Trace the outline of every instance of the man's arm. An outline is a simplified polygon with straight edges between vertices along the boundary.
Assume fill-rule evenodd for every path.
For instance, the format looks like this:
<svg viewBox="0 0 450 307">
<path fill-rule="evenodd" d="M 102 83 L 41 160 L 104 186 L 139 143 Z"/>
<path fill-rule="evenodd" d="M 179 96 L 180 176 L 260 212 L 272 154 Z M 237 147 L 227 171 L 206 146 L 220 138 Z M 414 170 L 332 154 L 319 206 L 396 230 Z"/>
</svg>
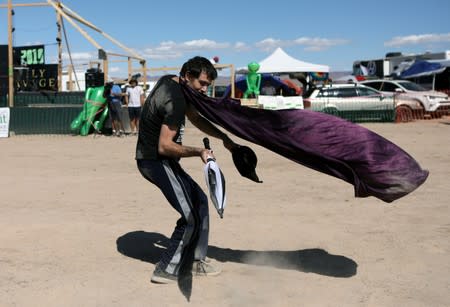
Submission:
<svg viewBox="0 0 450 307">
<path fill-rule="evenodd" d="M 228 136 L 228 135 L 223 132 L 210 122 L 198 113 L 198 112 L 193 105 L 189 104 L 187 106 L 186 114 L 188 118 L 198 129 L 207 134 L 211 136 L 222 140 L 224 147 L 231 151 L 234 147 L 239 146 L 232 141 Z"/>
<path fill-rule="evenodd" d="M 145 93 L 142 87 L 139 87 L 140 101 L 141 108 L 144 105 L 145 101 Z"/>
<path fill-rule="evenodd" d="M 128 89 L 125 95 L 125 104 L 128 105 L 129 103 L 129 96 Z"/>
<path fill-rule="evenodd" d="M 211 151 L 203 148 L 197 147 L 193 147 L 181 145 L 173 141 L 173 139 L 177 132 L 177 127 L 171 127 L 165 124 L 163 124 L 161 128 L 159 139 L 158 149 L 158 153 L 165 156 L 175 158 L 190 157 L 199 156 L 205 164 L 207 161 L 207 157 L 210 156 L 214 157 Z"/>
<path fill-rule="evenodd" d="M 114 85 L 111 90 L 111 96 L 120 97 L 124 96 L 126 94 L 124 94 L 119 86 Z"/>
</svg>

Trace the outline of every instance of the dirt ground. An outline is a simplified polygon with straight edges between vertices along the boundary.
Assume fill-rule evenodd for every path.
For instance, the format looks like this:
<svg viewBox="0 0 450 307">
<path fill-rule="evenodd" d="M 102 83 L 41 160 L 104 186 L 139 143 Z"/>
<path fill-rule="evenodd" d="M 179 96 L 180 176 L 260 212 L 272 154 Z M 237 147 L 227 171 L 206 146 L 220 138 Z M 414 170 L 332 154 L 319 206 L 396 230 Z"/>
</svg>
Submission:
<svg viewBox="0 0 450 307">
<path fill-rule="evenodd" d="M 401 124 L 367 124 L 363 125 L 394 142 L 411 154 L 430 174 L 428 180 L 413 193 L 391 204 L 384 203 L 374 198 L 355 199 L 351 185 L 296 164 L 261 147 L 250 144 L 259 157 L 257 172 L 264 183 L 258 184 L 241 177 L 233 166 L 230 154 L 213 138 L 211 143 L 226 178 L 228 205 L 221 220 L 211 205 L 211 232 L 208 256 L 223 268 L 221 276 L 193 278 L 190 302 L 177 285 L 159 285 L 150 283 L 150 276 L 178 217 L 156 188 L 145 181 L 138 172 L 134 160 L 136 137 L 16 136 L 0 140 L 0 306 L 334 306 L 450 306 L 450 118 Z M 205 186 L 200 158 L 183 159 L 183 166 L 201 186 Z M 201 146 L 203 134 L 188 125 L 184 143 Z"/>
</svg>

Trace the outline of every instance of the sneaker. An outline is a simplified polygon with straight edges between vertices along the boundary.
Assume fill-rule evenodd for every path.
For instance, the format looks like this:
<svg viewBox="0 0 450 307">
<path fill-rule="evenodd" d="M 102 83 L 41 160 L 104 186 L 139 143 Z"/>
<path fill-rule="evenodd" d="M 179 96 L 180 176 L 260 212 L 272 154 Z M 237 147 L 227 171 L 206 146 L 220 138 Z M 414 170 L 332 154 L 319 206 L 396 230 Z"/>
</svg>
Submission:
<svg viewBox="0 0 450 307">
<path fill-rule="evenodd" d="M 167 272 L 162 270 L 157 266 L 155 269 L 151 278 L 151 282 L 155 283 L 164 284 L 176 283 L 178 279 L 179 278 L 175 275 L 168 273 Z"/>
<path fill-rule="evenodd" d="M 194 276 L 216 276 L 220 274 L 222 270 L 218 267 L 214 266 L 209 262 L 211 261 L 201 260 L 195 260 L 193 264 L 192 272 Z"/>
</svg>

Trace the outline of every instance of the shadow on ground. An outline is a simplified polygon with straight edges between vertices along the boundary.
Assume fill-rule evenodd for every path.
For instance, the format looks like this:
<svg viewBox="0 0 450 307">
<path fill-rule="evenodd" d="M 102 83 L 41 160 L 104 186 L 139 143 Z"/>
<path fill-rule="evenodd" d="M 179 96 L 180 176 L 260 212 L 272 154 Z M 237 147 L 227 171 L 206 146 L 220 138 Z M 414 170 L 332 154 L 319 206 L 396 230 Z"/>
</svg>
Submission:
<svg viewBox="0 0 450 307">
<path fill-rule="evenodd" d="M 288 251 L 268 251 L 240 250 L 213 246 L 209 246 L 208 253 L 208 257 L 215 259 L 221 262 L 233 262 L 245 264 L 266 266 L 273 267 L 280 269 L 297 270 L 302 272 L 313 273 L 334 277 L 349 277 L 354 276 L 357 272 L 357 263 L 351 259 L 344 256 L 330 254 L 324 250 L 319 248 Z M 138 231 L 133 231 L 122 236 L 117 239 L 117 250 L 124 255 L 147 262 L 155 264 L 160 258 L 162 252 L 168 244 L 168 238 L 162 234 L 150 232 Z"/>
</svg>

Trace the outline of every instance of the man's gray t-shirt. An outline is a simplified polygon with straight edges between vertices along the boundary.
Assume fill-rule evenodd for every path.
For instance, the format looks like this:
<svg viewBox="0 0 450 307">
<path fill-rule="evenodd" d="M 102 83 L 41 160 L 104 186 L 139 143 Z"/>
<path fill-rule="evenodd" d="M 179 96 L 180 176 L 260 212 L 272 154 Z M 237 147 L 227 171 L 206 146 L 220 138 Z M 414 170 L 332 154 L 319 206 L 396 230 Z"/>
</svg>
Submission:
<svg viewBox="0 0 450 307">
<path fill-rule="evenodd" d="M 176 81 L 172 80 L 173 74 L 160 78 L 155 87 L 147 98 L 141 112 L 141 116 L 139 126 L 139 133 L 136 151 L 136 159 L 152 159 L 150 160 L 165 158 L 158 154 L 158 144 L 161 128 L 163 124 L 170 126 L 174 126 L 178 127 L 177 133 L 173 140 L 181 145 L 185 124 L 186 102 L 180 86 Z"/>
</svg>

